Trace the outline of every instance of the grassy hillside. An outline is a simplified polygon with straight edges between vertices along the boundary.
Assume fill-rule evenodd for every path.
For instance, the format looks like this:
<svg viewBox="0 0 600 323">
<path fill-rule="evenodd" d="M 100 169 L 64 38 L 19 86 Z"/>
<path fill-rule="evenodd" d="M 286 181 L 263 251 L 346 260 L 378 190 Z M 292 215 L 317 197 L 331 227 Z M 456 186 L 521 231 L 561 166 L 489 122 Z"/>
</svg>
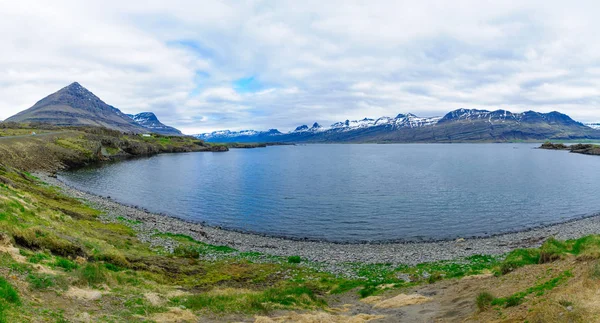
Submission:
<svg viewBox="0 0 600 323">
<path fill-rule="evenodd" d="M 41 170 L 54 171 L 58 169 L 81 166 L 86 164 L 110 160 L 152 155 L 160 153 L 212 151 L 224 151 L 228 150 L 227 146 L 208 144 L 192 137 L 153 135 L 147 138 L 141 135 L 127 134 L 112 130 L 91 127 L 67 128 L 56 127 L 34 128 L 24 125 L 6 126 L 0 129 L 0 160 L 3 164 L 24 170 Z"/>
<path fill-rule="evenodd" d="M 152 237 L 172 247 L 155 246 L 141 241 L 138 221 L 122 216 L 109 216 L 41 181 L 26 171 L 52 169 L 100 160 L 125 153 L 132 155 L 160 152 L 214 149 L 188 138 L 180 142 L 168 137 L 133 137 L 86 130 L 53 130 L 42 136 L 0 138 L 0 259 L 0 322 L 152 322 L 271 321 L 337 322 L 377 320 L 395 322 L 399 316 L 408 319 L 432 315 L 450 321 L 464 320 L 471 321 L 587 322 L 598 320 L 596 295 L 600 285 L 600 237 L 594 236 L 566 242 L 550 239 L 539 249 L 516 250 L 504 256 L 479 256 L 415 266 L 343 264 L 343 269 L 332 273 L 325 264 L 310 262 L 298 257 L 283 258 L 204 244 L 189 237 L 167 232 L 153 232 Z M 400 293 L 422 295 L 413 305 L 402 306 L 396 296 Z"/>
</svg>

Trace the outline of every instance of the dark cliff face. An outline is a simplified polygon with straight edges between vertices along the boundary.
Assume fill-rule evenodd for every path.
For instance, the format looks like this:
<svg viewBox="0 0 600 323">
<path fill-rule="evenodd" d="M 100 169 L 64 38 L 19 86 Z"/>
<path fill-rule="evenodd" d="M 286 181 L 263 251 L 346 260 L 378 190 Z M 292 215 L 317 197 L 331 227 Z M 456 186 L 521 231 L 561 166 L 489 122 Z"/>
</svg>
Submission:
<svg viewBox="0 0 600 323">
<path fill-rule="evenodd" d="M 26 123 L 27 122 L 37 122 L 46 123 L 63 126 L 98 126 L 125 132 L 132 132 L 139 133 L 147 131 L 118 109 L 107 104 L 91 92 L 76 82 L 46 97 L 39 101 L 32 107 L 6 120 L 10 121 Z"/>
</svg>

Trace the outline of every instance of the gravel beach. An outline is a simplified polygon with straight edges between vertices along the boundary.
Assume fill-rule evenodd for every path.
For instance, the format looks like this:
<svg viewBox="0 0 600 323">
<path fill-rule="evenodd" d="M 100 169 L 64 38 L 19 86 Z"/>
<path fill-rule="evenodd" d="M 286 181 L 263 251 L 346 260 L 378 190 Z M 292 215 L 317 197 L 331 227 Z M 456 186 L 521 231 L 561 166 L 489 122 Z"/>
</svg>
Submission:
<svg viewBox="0 0 600 323">
<path fill-rule="evenodd" d="M 94 195 L 70 187 L 58 179 L 39 172 L 36 176 L 46 183 L 62 188 L 65 194 L 87 201 L 90 205 L 106 213 L 105 220 L 116 221 L 119 217 L 134 221 L 141 221 L 135 227 L 141 240 L 171 249 L 169 240 L 153 237 L 156 231 L 183 234 L 190 236 L 202 242 L 214 245 L 225 245 L 244 252 L 253 251 L 278 256 L 298 256 L 313 261 L 335 264 L 350 262 L 403 264 L 412 265 L 425 262 L 456 259 L 477 254 L 497 255 L 505 253 L 513 249 L 540 246 L 546 238 L 568 239 L 577 238 L 585 235 L 600 233 L 600 215 L 526 231 L 483 238 L 459 239 L 451 241 L 412 243 L 351 244 L 311 241 L 301 241 L 230 231 L 188 222 L 173 217 L 147 212 L 142 209 L 121 204 L 107 198 Z"/>
</svg>

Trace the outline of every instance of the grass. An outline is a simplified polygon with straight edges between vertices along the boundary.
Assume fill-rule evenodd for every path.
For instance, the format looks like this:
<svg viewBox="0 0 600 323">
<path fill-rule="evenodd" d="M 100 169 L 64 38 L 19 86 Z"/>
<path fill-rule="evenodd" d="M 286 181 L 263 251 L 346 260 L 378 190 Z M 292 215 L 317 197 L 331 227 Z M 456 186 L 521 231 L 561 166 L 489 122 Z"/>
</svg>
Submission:
<svg viewBox="0 0 600 323">
<path fill-rule="evenodd" d="M 553 289 L 559 285 L 567 281 L 571 277 L 574 275 L 569 271 L 564 271 L 557 276 L 540 284 L 531 287 L 524 291 L 518 292 L 509 296 L 501 298 L 497 298 L 492 301 L 490 305 L 496 305 L 508 307 L 516 306 L 522 303 L 525 297 L 531 294 L 535 294 L 536 296 L 540 296 L 544 295 L 544 293 Z"/>
<path fill-rule="evenodd" d="M 9 308 L 22 305 L 21 299 L 17 291 L 4 277 L 0 277 L 0 323 L 9 322 L 6 312 Z"/>
<path fill-rule="evenodd" d="M 270 312 L 281 309 L 298 310 L 323 309 L 326 305 L 327 294 L 357 293 L 362 297 L 379 294 L 390 288 L 402 288 L 472 275 L 492 272 L 506 280 L 513 279 L 511 273 L 521 267 L 553 262 L 569 257 L 585 260 L 600 259 L 600 236 L 590 236 L 574 240 L 561 241 L 550 239 L 539 248 L 515 250 L 502 256 L 477 255 L 461 259 L 420 264 L 415 266 L 349 263 L 343 265 L 348 275 L 338 275 L 327 272 L 326 266 L 297 256 L 277 257 L 251 252 L 240 252 L 230 247 L 205 244 L 185 235 L 155 232 L 153 236 L 173 240 L 175 247 L 172 254 L 163 248 L 155 248 L 138 240 L 133 229 L 140 222 L 122 217 L 116 218 L 113 224 L 97 220 L 101 213 L 78 200 L 66 196 L 55 188 L 45 185 L 29 173 L 0 165 L 0 232 L 10 239 L 27 259 L 27 263 L 17 263 L 5 254 L 0 254 L 0 266 L 19 282 L 21 294 L 5 279 L 0 281 L 0 299 L 16 293 L 17 299 L 29 300 L 34 295 L 58 295 L 71 285 L 94 289 L 109 287 L 112 299 L 120 300 L 100 313 L 117 321 L 133 321 L 138 314 L 150 320 L 149 316 L 167 310 L 160 306 L 153 306 L 139 296 L 145 293 L 177 289 L 191 291 L 192 295 L 173 297 L 165 307 L 183 306 L 195 312 L 253 314 Z M 14 149 L 0 145 L 0 160 L 11 165 L 35 167 L 38 158 L 51 164 L 57 161 L 45 159 L 65 149 L 69 155 L 65 165 L 86 158 L 82 150 L 88 150 L 89 133 L 75 131 L 64 135 L 58 146 L 54 141 L 44 142 L 48 156 L 40 157 L 32 147 L 38 138 L 27 140 L 23 156 L 13 156 Z M 478 309 L 486 309 L 491 306 L 508 307 L 523 303 L 529 297 L 540 297 L 569 280 L 570 271 L 565 271 L 557 276 L 519 292 L 500 298 L 482 293 L 476 299 Z M 23 305 L 16 311 L 17 302 L 2 300 L 2 312 L 13 321 L 53 321 L 70 319 L 57 309 L 57 303 L 46 302 L 35 307 Z M 191 144 L 179 142 L 177 138 L 152 137 L 148 139 L 109 136 L 102 139 L 114 140 L 111 146 L 124 150 L 145 149 L 156 144 L 167 150 L 167 146 Z M 53 275 L 36 272 L 37 265 L 58 269 L 61 274 Z M 589 274 L 592 279 L 600 280 L 600 265 L 594 261 Z M 125 140 L 131 141 L 127 147 Z"/>
<path fill-rule="evenodd" d="M 297 256 L 291 256 L 289 257 L 288 258 L 288 262 L 293 264 L 297 264 L 301 263 L 302 260 L 301 257 Z"/>
<path fill-rule="evenodd" d="M 77 274 L 79 278 L 79 283 L 90 286 L 95 286 L 107 282 L 107 276 L 108 278 L 107 269 L 102 264 L 88 264 L 79 270 Z"/>
<path fill-rule="evenodd" d="M 36 264 L 38 264 L 42 262 L 51 258 L 51 256 L 44 253 L 36 253 L 34 254 L 28 258 L 28 262 Z"/>
<path fill-rule="evenodd" d="M 66 289 L 68 284 L 64 277 L 48 274 L 35 273 L 31 272 L 27 277 L 27 280 L 31 288 L 35 290 L 42 290 L 49 289 L 55 287 L 62 289 Z"/>
<path fill-rule="evenodd" d="M 302 308 L 320 308 L 326 306 L 325 302 L 317 297 L 312 289 L 304 286 L 290 286 L 283 288 L 271 288 L 260 292 L 236 294 L 202 294 L 196 295 L 183 299 L 173 299 L 174 304 L 182 304 L 187 308 L 198 310 L 208 311 L 216 313 L 244 313 L 248 314 L 265 313 L 275 309 Z"/>
<path fill-rule="evenodd" d="M 20 305 L 21 301 L 18 293 L 15 289 L 4 277 L 0 277 L 0 299 L 4 302 L 10 304 Z"/>
<path fill-rule="evenodd" d="M 595 280 L 600 280 L 600 263 L 596 262 L 592 265 L 592 267 L 590 273 L 590 278 L 594 279 Z"/>
<path fill-rule="evenodd" d="M 476 304 L 479 311 L 483 311 L 491 307 L 492 302 L 495 298 L 491 293 L 487 292 L 482 292 L 477 295 L 476 300 Z"/>
<path fill-rule="evenodd" d="M 70 272 L 78 268 L 78 265 L 74 262 L 68 259 L 58 256 L 57 256 L 54 263 L 52 264 L 56 267 L 58 267 L 68 272 Z"/>
</svg>

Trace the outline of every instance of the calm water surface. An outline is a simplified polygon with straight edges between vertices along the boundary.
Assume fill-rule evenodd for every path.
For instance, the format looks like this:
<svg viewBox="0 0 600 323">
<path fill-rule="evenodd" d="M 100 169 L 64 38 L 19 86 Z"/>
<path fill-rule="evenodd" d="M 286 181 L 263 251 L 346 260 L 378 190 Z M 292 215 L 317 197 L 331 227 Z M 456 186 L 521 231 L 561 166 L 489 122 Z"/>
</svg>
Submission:
<svg viewBox="0 0 600 323">
<path fill-rule="evenodd" d="M 278 146 L 261 149 L 235 150 L 225 153 L 200 153 L 172 154 L 105 165 L 62 174 L 61 178 L 76 187 L 123 202 L 185 219 L 227 228 L 279 236 L 328 240 L 341 242 L 446 239 L 504 233 L 591 215 L 600 211 L 600 157 L 534 149 L 539 144 L 419 144 L 397 145 L 347 145 Z"/>
</svg>

